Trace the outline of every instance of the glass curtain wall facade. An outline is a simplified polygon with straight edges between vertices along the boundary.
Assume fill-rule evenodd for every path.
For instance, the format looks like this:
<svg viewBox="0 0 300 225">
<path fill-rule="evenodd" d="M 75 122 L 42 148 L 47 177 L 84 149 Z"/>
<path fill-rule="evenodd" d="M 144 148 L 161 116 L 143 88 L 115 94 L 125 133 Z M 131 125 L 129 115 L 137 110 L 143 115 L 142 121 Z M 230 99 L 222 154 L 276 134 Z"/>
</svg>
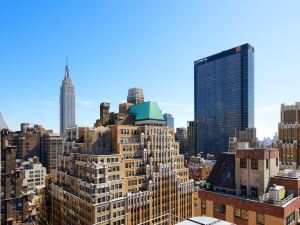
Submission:
<svg viewBox="0 0 300 225">
<path fill-rule="evenodd" d="M 236 47 L 208 57 L 198 60 L 194 62 L 194 111 L 196 134 L 196 151 L 206 154 L 214 154 L 217 158 L 221 152 L 227 151 L 229 137 L 236 136 L 240 130 L 250 127 L 254 127 L 254 48 L 248 44 Z"/>
</svg>

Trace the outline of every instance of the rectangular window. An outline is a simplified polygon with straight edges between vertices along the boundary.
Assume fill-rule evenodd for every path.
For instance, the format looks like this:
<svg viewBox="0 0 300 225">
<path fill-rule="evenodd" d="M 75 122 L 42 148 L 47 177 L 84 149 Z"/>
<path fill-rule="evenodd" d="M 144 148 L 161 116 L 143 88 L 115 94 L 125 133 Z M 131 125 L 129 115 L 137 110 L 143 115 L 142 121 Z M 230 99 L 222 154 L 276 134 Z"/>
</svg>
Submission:
<svg viewBox="0 0 300 225">
<path fill-rule="evenodd" d="M 256 187 L 251 187 L 250 194 L 251 197 L 258 197 L 258 188 Z"/>
<path fill-rule="evenodd" d="M 278 168 L 278 161 L 279 161 L 277 156 L 276 161 L 276 165 Z"/>
<path fill-rule="evenodd" d="M 292 213 L 288 216 L 286 218 L 286 225 L 290 225 L 294 223 L 295 219 L 295 212 Z"/>
<path fill-rule="evenodd" d="M 269 167 L 269 161 L 270 160 L 266 159 L 266 169 L 270 168 Z"/>
<path fill-rule="evenodd" d="M 214 212 L 217 213 L 222 214 L 226 214 L 226 205 L 215 202 L 214 201 L 213 207 L 214 205 Z"/>
<path fill-rule="evenodd" d="M 256 159 L 251 159 L 251 169 L 258 169 L 258 160 Z"/>
<path fill-rule="evenodd" d="M 243 209 L 235 208 L 234 209 L 234 217 L 245 220 L 248 220 L 248 211 Z"/>
<path fill-rule="evenodd" d="M 264 215 L 262 214 L 257 213 L 257 224 L 262 225 L 263 225 L 265 224 L 264 220 L 265 222 Z"/>
<path fill-rule="evenodd" d="M 245 159 L 240 159 L 240 168 L 247 168 L 247 160 Z"/>
<path fill-rule="evenodd" d="M 245 185 L 241 185 L 240 188 L 240 194 L 246 196 L 247 196 L 247 186 Z"/>
</svg>

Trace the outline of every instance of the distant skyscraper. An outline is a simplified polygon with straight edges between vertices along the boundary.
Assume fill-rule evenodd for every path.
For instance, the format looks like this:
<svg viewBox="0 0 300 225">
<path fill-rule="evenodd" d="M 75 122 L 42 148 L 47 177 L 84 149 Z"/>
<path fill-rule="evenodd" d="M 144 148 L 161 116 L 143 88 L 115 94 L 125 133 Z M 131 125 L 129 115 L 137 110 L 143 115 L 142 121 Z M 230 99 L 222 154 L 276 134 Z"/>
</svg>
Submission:
<svg viewBox="0 0 300 225">
<path fill-rule="evenodd" d="M 197 152 L 209 153 L 213 154 L 217 156 L 222 152 L 227 151 L 229 137 L 233 136 L 246 128 L 254 127 L 254 48 L 248 44 L 245 44 L 226 51 L 195 61 L 194 66 L 194 111 L 196 131 L 196 148 Z"/>
<path fill-rule="evenodd" d="M 176 128 L 175 140 L 179 142 L 179 146 L 180 154 L 182 154 L 186 157 L 188 157 L 188 136 L 187 129 L 184 127 L 178 127 L 180 128 Z"/>
<path fill-rule="evenodd" d="M 278 133 L 277 142 L 273 144 L 273 147 L 279 149 L 279 155 L 281 167 L 288 169 L 300 169 L 300 138 L 300 102 L 296 102 L 295 104 L 291 105 L 281 104 L 281 119 L 278 125 Z M 268 145 L 272 144 L 272 140 L 270 139 L 264 139 L 264 142 L 267 142 Z"/>
<path fill-rule="evenodd" d="M 128 102 L 129 103 L 135 104 L 144 102 L 144 100 L 143 89 L 139 88 L 132 88 L 128 89 L 127 103 Z"/>
<path fill-rule="evenodd" d="M 188 145 L 188 149 L 189 155 L 190 157 L 196 155 L 195 146 L 195 125 L 194 121 L 188 121 L 187 124 L 187 131 Z"/>
<path fill-rule="evenodd" d="M 167 127 L 172 128 L 174 128 L 174 119 L 172 115 L 172 114 L 165 113 L 163 116 L 165 118 L 167 125 Z"/>
<path fill-rule="evenodd" d="M 74 87 L 70 78 L 69 69 L 68 65 L 66 65 L 65 72 L 65 76 L 62 82 L 62 85 L 60 91 L 60 135 L 64 135 L 65 132 L 67 127 L 70 127 L 75 125 L 75 92 Z"/>
</svg>

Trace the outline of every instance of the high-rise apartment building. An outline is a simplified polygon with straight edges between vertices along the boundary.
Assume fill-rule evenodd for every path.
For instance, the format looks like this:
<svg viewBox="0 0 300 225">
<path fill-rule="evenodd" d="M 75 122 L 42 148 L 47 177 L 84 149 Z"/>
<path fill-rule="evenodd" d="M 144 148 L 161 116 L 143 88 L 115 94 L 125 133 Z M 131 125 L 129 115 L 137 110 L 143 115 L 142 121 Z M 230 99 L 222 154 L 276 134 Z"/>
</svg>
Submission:
<svg viewBox="0 0 300 225">
<path fill-rule="evenodd" d="M 290 168 L 295 169 L 295 168 L 299 169 L 300 163 L 300 103 L 296 101 L 295 105 L 289 105 L 281 104 L 281 120 L 278 126 L 278 140 L 273 146 L 279 149 L 280 155 L 281 166 L 284 168 Z"/>
<path fill-rule="evenodd" d="M 75 90 L 72 81 L 70 77 L 69 69 L 68 65 L 66 65 L 65 72 L 65 76 L 62 82 L 62 84 L 60 90 L 60 135 L 64 135 L 66 131 L 67 127 L 71 127 L 75 125 Z"/>
<path fill-rule="evenodd" d="M 41 157 L 42 155 L 41 161 L 43 165 L 47 169 L 47 173 L 49 173 L 57 168 L 57 163 L 59 158 L 62 154 L 63 150 L 62 141 L 63 141 L 61 136 L 57 134 L 48 132 L 42 135 L 41 140 Z"/>
<path fill-rule="evenodd" d="M 174 128 L 174 116 L 173 118 L 172 114 L 166 113 L 162 116 L 165 118 L 166 122 L 166 126 L 170 128 Z"/>
<path fill-rule="evenodd" d="M 175 142 L 175 130 L 166 127 L 162 113 L 155 102 L 142 102 L 131 106 L 127 111 L 127 117 L 125 112 L 113 114 L 122 114 L 122 118 L 126 118 L 130 115 L 133 119 L 131 124 L 120 124 L 113 120 L 105 126 L 99 124 L 94 128 L 86 129 L 84 135 L 84 143 L 82 147 L 62 157 L 57 170 L 55 181 L 51 186 L 53 213 L 53 224 L 68 224 L 72 225 L 79 224 L 86 225 L 99 224 L 103 225 L 140 224 L 174 224 L 174 221 L 179 221 L 193 216 L 195 194 L 193 180 L 189 179 L 188 169 L 184 167 L 184 157 L 179 154 L 179 143 Z M 115 115 L 111 115 L 110 118 L 116 118 Z M 103 117 L 99 121 L 106 121 Z"/>
<path fill-rule="evenodd" d="M 208 57 L 198 60 L 194 62 L 194 111 L 196 134 L 196 151 L 206 154 L 213 154 L 217 156 L 221 153 L 227 150 L 229 137 L 232 137 L 242 129 L 254 127 L 254 49 L 250 44 L 245 44 Z"/>
</svg>

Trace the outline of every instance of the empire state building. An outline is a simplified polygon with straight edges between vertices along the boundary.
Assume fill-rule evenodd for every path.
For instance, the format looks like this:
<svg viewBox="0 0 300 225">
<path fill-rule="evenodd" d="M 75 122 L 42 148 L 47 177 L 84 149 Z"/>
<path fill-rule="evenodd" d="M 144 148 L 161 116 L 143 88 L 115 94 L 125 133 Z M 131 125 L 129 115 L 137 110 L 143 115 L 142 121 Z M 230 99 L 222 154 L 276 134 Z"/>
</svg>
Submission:
<svg viewBox="0 0 300 225">
<path fill-rule="evenodd" d="M 65 68 L 65 76 L 62 82 L 62 84 L 60 90 L 60 134 L 62 137 L 65 133 L 67 127 L 70 127 L 75 125 L 75 91 L 74 87 L 70 78 L 68 63 Z"/>
</svg>

